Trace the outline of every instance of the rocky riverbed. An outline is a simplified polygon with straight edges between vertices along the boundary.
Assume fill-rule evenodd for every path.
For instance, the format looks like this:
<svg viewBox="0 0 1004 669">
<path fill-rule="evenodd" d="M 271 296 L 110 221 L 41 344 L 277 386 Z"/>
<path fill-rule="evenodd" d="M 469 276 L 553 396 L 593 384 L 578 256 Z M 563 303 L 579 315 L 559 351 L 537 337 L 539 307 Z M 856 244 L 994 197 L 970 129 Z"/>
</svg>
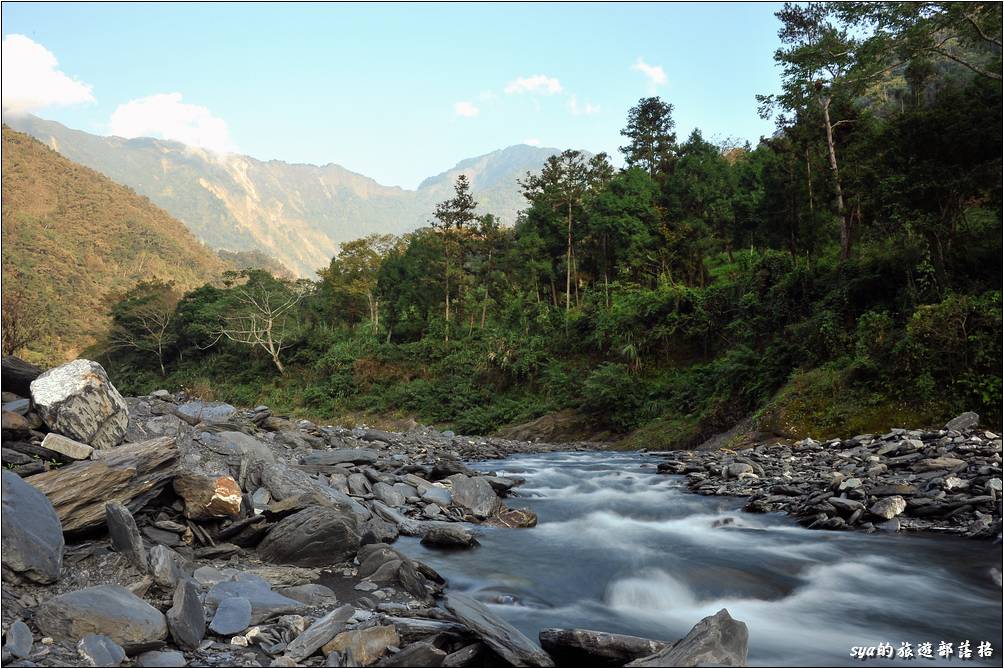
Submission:
<svg viewBox="0 0 1004 669">
<path fill-rule="evenodd" d="M 686 475 L 690 490 L 700 494 L 750 497 L 744 509 L 751 512 L 786 511 L 807 527 L 829 530 L 897 531 L 934 531 L 985 539 L 1001 537 L 1002 464 L 1000 434 L 978 428 L 979 417 L 971 412 L 955 418 L 939 430 L 894 429 L 884 435 L 860 435 L 845 440 L 835 439 L 822 443 L 809 438 L 790 444 L 760 445 L 738 451 L 673 452 L 658 466 L 661 473 Z"/>
<path fill-rule="evenodd" d="M 423 544 L 443 550 L 465 550 L 477 544 L 473 529 L 482 524 L 525 533 L 537 523 L 533 512 L 511 504 L 510 494 L 521 480 L 467 468 L 465 460 L 499 458 L 516 452 L 591 449 L 591 444 L 554 445 L 487 438 L 467 438 L 422 427 L 405 434 L 324 426 L 274 415 L 266 406 L 245 410 L 159 390 L 147 397 L 122 398 L 98 364 L 81 359 L 44 373 L 16 359 L 3 359 L 3 665 L 10 666 L 547 666 L 586 659 L 608 665 L 661 666 L 672 661 L 745 665 L 748 636 L 746 626 L 723 610 L 702 620 L 682 639 L 670 643 L 584 630 L 546 630 L 538 645 L 473 598 L 454 592 L 433 568 L 392 548 L 398 535 L 421 536 Z"/>
</svg>

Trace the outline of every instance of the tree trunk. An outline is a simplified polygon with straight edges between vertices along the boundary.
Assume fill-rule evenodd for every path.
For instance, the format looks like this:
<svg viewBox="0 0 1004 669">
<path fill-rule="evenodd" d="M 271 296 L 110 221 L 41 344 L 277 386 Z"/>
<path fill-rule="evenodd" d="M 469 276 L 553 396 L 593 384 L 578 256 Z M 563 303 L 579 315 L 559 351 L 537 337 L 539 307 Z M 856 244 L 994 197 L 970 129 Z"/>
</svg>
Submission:
<svg viewBox="0 0 1004 669">
<path fill-rule="evenodd" d="M 830 166 L 833 176 L 837 211 L 840 221 L 840 227 L 841 255 L 842 259 L 846 259 L 850 256 L 851 244 L 851 237 L 850 222 L 847 217 L 835 150 L 835 144 L 833 136 L 833 127 L 830 120 L 829 110 L 831 98 L 827 96 L 820 100 L 823 112 Z"/>
<path fill-rule="evenodd" d="M 571 270 L 572 248 L 572 223 L 571 202 L 569 199 L 567 207 L 567 244 L 566 267 L 566 318 L 570 308 L 571 286 Z"/>
</svg>

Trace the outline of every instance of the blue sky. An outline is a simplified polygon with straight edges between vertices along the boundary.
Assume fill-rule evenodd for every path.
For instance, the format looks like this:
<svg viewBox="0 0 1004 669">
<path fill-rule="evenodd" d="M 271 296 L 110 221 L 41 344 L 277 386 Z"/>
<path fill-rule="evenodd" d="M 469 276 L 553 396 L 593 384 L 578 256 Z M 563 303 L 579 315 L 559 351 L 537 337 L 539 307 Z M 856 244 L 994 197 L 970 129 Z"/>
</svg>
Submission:
<svg viewBox="0 0 1004 669">
<path fill-rule="evenodd" d="M 334 162 L 387 184 L 415 188 L 421 179 L 452 167 L 457 161 L 520 142 L 616 153 L 628 109 L 642 97 L 655 93 L 673 104 L 681 138 L 698 126 L 708 138 L 756 139 L 772 130 L 771 123 L 757 118 L 754 94 L 775 92 L 780 78 L 771 56 L 778 45 L 774 4 L 478 4 L 452 5 L 3 3 L 5 112 L 17 107 L 89 132 L 165 136 L 271 159 L 320 164 Z"/>
</svg>

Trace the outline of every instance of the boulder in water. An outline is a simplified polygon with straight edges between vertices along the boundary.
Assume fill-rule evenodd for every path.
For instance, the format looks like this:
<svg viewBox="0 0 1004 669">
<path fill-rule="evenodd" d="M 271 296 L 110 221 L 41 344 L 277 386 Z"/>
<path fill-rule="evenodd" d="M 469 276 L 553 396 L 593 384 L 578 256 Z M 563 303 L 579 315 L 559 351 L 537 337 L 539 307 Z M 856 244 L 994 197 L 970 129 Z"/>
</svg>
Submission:
<svg viewBox="0 0 1004 669">
<path fill-rule="evenodd" d="M 455 618 L 479 636 L 482 641 L 509 663 L 516 666 L 554 667 L 554 661 L 548 654 L 509 623 L 494 615 L 481 603 L 465 595 L 454 593 L 445 598 L 445 606 Z"/>
<path fill-rule="evenodd" d="M 691 629 L 687 636 L 659 652 L 631 662 L 624 666 L 633 667 L 676 667 L 721 666 L 742 667 L 746 666 L 748 647 L 748 629 L 745 623 L 733 619 L 725 608 L 711 616 L 704 618 Z"/>
<path fill-rule="evenodd" d="M 548 628 L 539 632 L 539 639 L 542 647 L 562 666 L 622 666 L 628 662 L 660 652 L 671 644 L 664 642 L 633 636 L 582 629 L 566 629 Z"/>
</svg>

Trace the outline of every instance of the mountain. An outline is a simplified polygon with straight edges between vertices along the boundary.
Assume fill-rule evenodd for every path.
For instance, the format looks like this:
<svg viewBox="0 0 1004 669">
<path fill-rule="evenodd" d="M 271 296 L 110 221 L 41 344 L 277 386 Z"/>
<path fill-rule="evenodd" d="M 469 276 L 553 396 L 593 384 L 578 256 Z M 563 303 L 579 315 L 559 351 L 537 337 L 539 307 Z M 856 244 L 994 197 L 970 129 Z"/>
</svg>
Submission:
<svg viewBox="0 0 1004 669">
<path fill-rule="evenodd" d="M 453 168 L 423 181 L 417 191 L 385 186 L 334 163 L 321 166 L 260 160 L 239 154 L 222 156 L 176 142 L 146 138 L 128 139 L 100 136 L 71 129 L 55 122 L 28 115 L 6 118 L 7 125 L 33 136 L 71 160 L 94 169 L 144 195 L 185 224 L 199 238 L 214 249 L 264 252 L 301 276 L 309 276 L 328 263 L 340 243 L 374 233 L 402 234 L 427 224 L 437 202 L 450 196 L 456 175 L 467 174 L 482 211 L 494 213 L 506 224 L 512 224 L 524 203 L 516 180 L 528 171 L 537 171 L 556 149 L 519 145 L 462 161 Z"/>
<path fill-rule="evenodd" d="M 109 306 L 116 296 L 142 279 L 173 280 L 180 289 L 192 288 L 217 278 L 229 266 L 201 242 L 182 224 L 142 196 L 91 169 L 78 165 L 32 138 L 5 126 L 2 131 L 2 257 L 5 302 L 18 289 L 33 313 L 43 315 L 51 340 L 31 348 L 37 356 L 49 356 L 49 361 L 77 354 L 107 330 Z"/>
</svg>

